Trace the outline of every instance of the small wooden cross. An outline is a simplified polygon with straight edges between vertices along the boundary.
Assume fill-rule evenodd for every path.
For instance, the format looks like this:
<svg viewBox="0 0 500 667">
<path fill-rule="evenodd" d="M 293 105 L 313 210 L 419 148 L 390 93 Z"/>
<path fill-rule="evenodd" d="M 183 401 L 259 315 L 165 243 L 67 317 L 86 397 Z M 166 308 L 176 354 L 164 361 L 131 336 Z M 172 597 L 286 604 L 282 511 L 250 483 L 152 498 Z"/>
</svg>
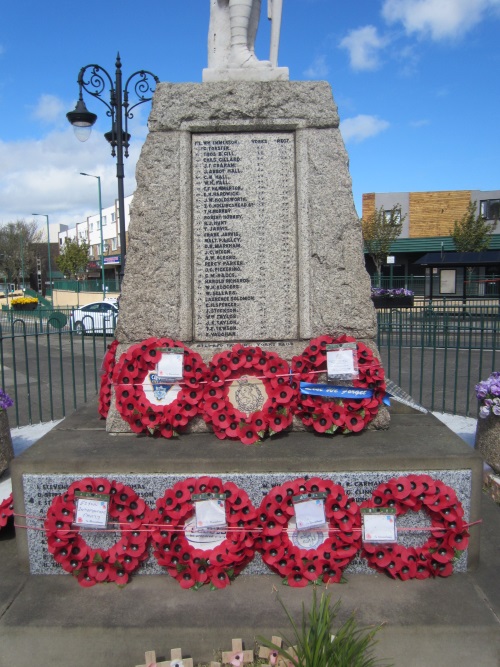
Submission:
<svg viewBox="0 0 500 667">
<path fill-rule="evenodd" d="M 139 665 L 135 667 L 193 667 L 193 658 L 182 658 L 182 649 L 179 648 L 171 650 L 171 660 L 169 661 L 156 662 L 156 655 L 154 651 L 149 651 L 145 653 L 145 665 Z"/>
<path fill-rule="evenodd" d="M 253 662 L 254 658 L 253 650 L 243 650 L 242 639 L 232 639 L 232 651 L 224 652 L 222 654 L 222 663 L 226 664 L 230 664 L 234 667 L 240 667 L 244 664 Z"/>
<path fill-rule="evenodd" d="M 278 653 L 276 649 L 269 648 L 261 645 L 259 652 L 259 658 L 271 661 L 267 665 L 263 665 L 260 667 L 271 667 L 271 662 L 273 667 L 288 667 L 288 663 L 283 656 Z M 281 648 L 283 642 L 281 637 L 276 636 L 272 636 L 271 641 L 273 644 Z"/>
</svg>

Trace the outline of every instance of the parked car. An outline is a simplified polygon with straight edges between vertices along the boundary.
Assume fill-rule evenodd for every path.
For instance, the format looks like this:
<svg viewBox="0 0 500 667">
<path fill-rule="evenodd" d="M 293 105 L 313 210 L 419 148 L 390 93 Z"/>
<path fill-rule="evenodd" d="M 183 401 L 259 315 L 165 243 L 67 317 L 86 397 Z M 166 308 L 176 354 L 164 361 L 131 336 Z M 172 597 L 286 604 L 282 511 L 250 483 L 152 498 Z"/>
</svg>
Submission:
<svg viewBox="0 0 500 667">
<path fill-rule="evenodd" d="M 118 307 L 110 301 L 98 301 L 86 305 L 73 311 L 70 317 L 70 326 L 71 330 L 78 334 L 92 333 L 101 334 L 112 335 L 114 331 L 118 314 Z"/>
</svg>

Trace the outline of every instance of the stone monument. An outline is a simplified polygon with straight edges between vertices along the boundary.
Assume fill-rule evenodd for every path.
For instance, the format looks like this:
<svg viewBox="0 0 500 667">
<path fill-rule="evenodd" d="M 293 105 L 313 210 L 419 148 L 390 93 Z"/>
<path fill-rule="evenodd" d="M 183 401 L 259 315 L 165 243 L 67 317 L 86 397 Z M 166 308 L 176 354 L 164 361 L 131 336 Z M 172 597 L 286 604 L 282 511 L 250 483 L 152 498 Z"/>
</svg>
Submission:
<svg viewBox="0 0 500 667">
<path fill-rule="evenodd" d="M 326 334 L 346 334 L 363 341 L 375 351 L 376 318 L 370 295 L 370 280 L 364 265 L 361 227 L 353 201 L 348 159 L 339 128 L 339 115 L 327 82 L 292 82 L 279 79 L 280 70 L 257 59 L 252 51 L 259 0 L 213 0 L 209 42 L 219 41 L 210 61 L 211 80 L 200 84 L 159 84 L 155 93 L 147 138 L 137 166 L 137 188 L 131 210 L 126 274 L 124 279 L 116 337 L 120 344 L 118 356 L 132 344 L 151 337 L 165 336 L 182 341 L 209 361 L 215 353 L 238 342 L 273 350 L 288 361 L 303 351 L 310 339 Z M 229 12 L 231 35 L 224 41 L 212 25 Z M 113 408 L 107 422 L 110 431 L 127 429 Z M 387 426 L 388 412 L 381 407 L 374 427 Z M 247 80 L 246 71 L 257 77 L 266 72 L 267 80 Z M 268 79 L 276 71 L 278 80 Z M 238 77 L 225 79 L 228 72 Z"/>
<path fill-rule="evenodd" d="M 211 433 L 199 414 L 177 440 L 167 439 L 173 434 L 142 428 L 128 436 L 139 415 L 156 418 L 149 406 L 132 400 L 129 389 L 139 387 L 139 361 L 158 376 L 169 363 L 169 353 L 159 339 L 190 348 L 178 354 L 184 387 L 177 390 L 188 394 L 188 377 L 202 389 L 204 408 L 212 408 L 209 382 L 226 382 L 200 370 L 199 354 L 207 364 L 232 348 L 246 351 L 240 358 L 246 365 L 249 347 L 261 355 L 273 353 L 288 362 L 308 349 L 312 338 L 348 336 L 364 344 L 361 355 L 375 353 L 376 318 L 370 295 L 370 280 L 364 266 L 361 227 L 354 208 L 348 160 L 340 132 L 338 112 L 326 82 L 289 82 L 276 71 L 276 38 L 270 65 L 256 59 L 252 52 L 259 3 L 246 0 L 213 1 L 212 22 L 229 18 L 230 37 L 219 42 L 203 84 L 159 84 L 155 93 L 147 138 L 137 166 L 137 188 L 131 210 L 127 261 L 116 336 L 118 344 L 112 381 L 132 419 L 125 422 L 112 399 L 105 431 L 98 421 L 94 406 L 86 407 L 13 462 L 12 479 L 17 513 L 26 516 L 27 529 L 17 535 L 21 561 L 34 574 L 60 573 L 62 557 L 66 571 L 93 579 L 64 547 L 54 546 L 38 528 L 37 517 L 47 517 L 53 502 L 62 513 L 68 486 L 85 478 L 86 491 L 109 489 L 114 513 L 133 523 L 168 494 L 161 516 L 170 502 L 177 513 L 197 486 L 203 495 L 209 482 L 216 495 L 226 483 L 242 489 L 255 509 L 281 485 L 289 485 L 279 503 L 288 502 L 285 496 L 319 491 L 318 478 L 346 490 L 339 498 L 362 503 L 392 478 L 392 488 L 409 494 L 411 485 L 397 476 L 424 475 L 429 496 L 439 493 L 427 475 L 450 487 L 462 502 L 466 521 L 479 518 L 482 467 L 480 457 L 430 415 L 408 411 L 396 415 L 387 433 L 388 411 L 381 407 L 371 425 L 379 428 L 331 440 L 302 430 L 307 424 L 293 422 L 293 432 L 282 433 L 259 449 Z M 189 587 L 195 580 L 174 560 L 178 549 L 162 543 L 159 563 L 149 554 L 139 562 L 132 547 L 116 555 L 116 545 L 99 547 L 114 564 L 129 563 L 142 574 L 160 574 L 169 554 L 170 573 Z M 327 531 L 314 532 L 296 547 L 310 552 L 289 565 L 329 580 L 342 574 L 335 563 L 325 563 L 326 575 L 316 571 L 315 551 L 329 539 Z M 221 573 L 214 550 L 226 538 L 213 535 L 203 542 L 212 576 L 228 580 L 235 561 L 240 569 L 254 556 L 238 546 Z M 251 387 L 236 358 L 238 373 L 229 388 L 253 416 L 264 412 L 255 385 Z M 474 530 L 467 554 L 464 550 L 452 567 L 459 572 L 478 561 L 479 537 Z M 270 402 L 296 390 L 284 362 L 286 380 L 280 386 L 274 362 L 265 368 L 279 388 Z M 367 572 L 371 569 L 352 546 L 351 528 L 344 528 L 349 537 L 349 572 Z M 200 536 L 190 534 L 187 524 L 177 532 L 160 531 L 158 539 L 182 533 L 189 544 L 200 545 Z M 245 574 L 269 573 L 267 565 L 255 555 Z M 234 46 L 252 56 L 231 61 Z M 334 545 L 321 558 L 338 559 Z M 197 415 L 197 405 L 185 404 L 190 417 Z M 95 577 L 109 576 L 102 561 Z M 243 502 L 234 488 L 225 498 Z M 240 511 L 233 508 L 234 519 L 240 529 Z"/>
<path fill-rule="evenodd" d="M 203 71 L 203 81 L 208 82 L 233 80 L 260 81 L 289 80 L 288 68 L 278 68 L 278 55 L 281 25 L 282 0 L 268 0 L 268 17 L 272 22 L 270 52 L 270 60 L 258 60 L 255 53 L 255 43 L 261 8 L 261 0 L 210 0 L 211 7 L 208 47 L 208 68 Z"/>
</svg>

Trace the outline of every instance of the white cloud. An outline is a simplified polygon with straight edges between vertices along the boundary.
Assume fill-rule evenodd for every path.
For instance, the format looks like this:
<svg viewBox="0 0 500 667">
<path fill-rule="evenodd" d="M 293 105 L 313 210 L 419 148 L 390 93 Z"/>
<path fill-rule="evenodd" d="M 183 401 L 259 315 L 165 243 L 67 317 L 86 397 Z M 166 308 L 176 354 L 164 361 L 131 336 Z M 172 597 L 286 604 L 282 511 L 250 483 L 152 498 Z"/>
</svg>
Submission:
<svg viewBox="0 0 500 667">
<path fill-rule="evenodd" d="M 348 35 L 341 40 L 339 46 L 345 49 L 349 52 L 351 67 L 356 70 L 374 70 L 378 68 L 380 63 L 379 54 L 381 49 L 385 47 L 388 42 L 387 38 L 379 36 L 377 28 L 369 24 L 368 26 L 350 31 Z"/>
<path fill-rule="evenodd" d="M 430 120 L 428 119 L 420 119 L 418 120 L 412 121 L 410 122 L 410 126 L 416 128 L 424 127 L 430 125 Z"/>
<path fill-rule="evenodd" d="M 65 120 L 65 114 L 68 109 L 66 105 L 56 96 L 48 94 L 43 94 L 39 99 L 37 105 L 33 111 L 33 116 L 38 119 L 46 123 L 60 123 L 63 118 Z"/>
<path fill-rule="evenodd" d="M 414 33 L 425 36 L 429 35 L 435 40 L 460 37 L 483 19 L 490 10 L 500 9 L 500 0 L 384 0 L 382 11 L 383 17 L 390 23 L 401 22 L 408 33 Z"/>
<path fill-rule="evenodd" d="M 329 73 L 329 68 L 326 62 L 326 57 L 323 55 L 316 57 L 313 63 L 308 69 L 304 71 L 304 76 L 310 79 L 319 79 L 326 78 Z"/>
<path fill-rule="evenodd" d="M 352 141 L 358 143 L 375 136 L 386 130 L 390 125 L 390 123 L 375 116 L 365 115 L 362 114 L 355 117 L 344 120 L 340 125 L 341 132 L 345 142 Z"/>
<path fill-rule="evenodd" d="M 87 143 L 79 143 L 69 125 L 64 131 L 55 131 L 38 140 L 30 140 L 14 142 L 0 142 L 0 224 L 19 219 L 31 219 L 31 211 L 37 211 L 49 214 L 51 223 L 73 224 L 98 211 L 98 194 L 96 180 L 79 176 L 80 172 L 99 175 L 101 179 L 103 207 L 111 205 L 117 196 L 116 161 L 111 156 L 109 146 L 102 136 L 102 130 L 96 128 Z M 131 131 L 133 137 L 129 158 L 125 160 L 125 195 L 132 194 L 135 189 L 135 168 L 142 142 L 139 136 L 144 133 L 141 126 L 134 127 Z"/>
</svg>

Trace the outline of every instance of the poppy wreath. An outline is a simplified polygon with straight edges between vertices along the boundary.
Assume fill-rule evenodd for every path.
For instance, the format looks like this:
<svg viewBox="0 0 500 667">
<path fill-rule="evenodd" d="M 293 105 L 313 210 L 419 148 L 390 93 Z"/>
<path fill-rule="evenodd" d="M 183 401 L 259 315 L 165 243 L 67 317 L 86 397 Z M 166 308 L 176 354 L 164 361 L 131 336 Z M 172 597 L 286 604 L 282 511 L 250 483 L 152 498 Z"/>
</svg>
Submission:
<svg viewBox="0 0 500 667">
<path fill-rule="evenodd" d="M 4 500 L 0 502 L 0 530 L 6 526 L 9 519 L 14 513 L 14 509 L 13 494 L 11 493 L 9 497 Z"/>
<path fill-rule="evenodd" d="M 186 347 L 183 343 L 169 338 L 149 338 L 141 343 L 133 345 L 120 358 L 115 367 L 112 380 L 115 386 L 116 402 L 118 411 L 124 420 L 128 422 L 132 430 L 137 433 L 148 432 L 152 435 L 159 435 L 169 438 L 177 435 L 199 411 L 199 403 L 202 396 L 207 369 L 200 355 Z M 183 377 L 181 389 L 175 399 L 169 405 L 157 405 L 148 400 L 142 384 L 148 374 L 155 369 L 161 355 L 159 348 L 182 348 L 184 352 Z"/>
<path fill-rule="evenodd" d="M 434 576 L 448 577 L 453 573 L 453 562 L 460 551 L 466 549 L 469 535 L 463 522 L 464 510 L 453 489 L 442 482 L 424 474 L 406 476 L 392 479 L 378 486 L 369 500 L 363 502 L 360 507 L 395 507 L 397 517 L 411 511 L 425 510 L 431 521 L 431 535 L 421 547 L 406 547 L 396 544 L 381 545 L 364 543 L 362 553 L 370 566 L 380 572 L 385 572 L 395 579 L 424 579 Z"/>
<path fill-rule="evenodd" d="M 262 439 L 266 433 L 273 435 L 284 430 L 292 423 L 294 406 L 298 399 L 298 384 L 290 381 L 290 370 L 287 362 L 274 353 L 264 351 L 258 347 L 246 347 L 237 343 L 232 349 L 215 355 L 210 365 L 208 379 L 203 396 L 202 407 L 202 415 L 206 422 L 211 425 L 216 436 L 221 439 L 228 438 L 238 439 L 245 444 L 252 444 Z M 237 409 L 230 400 L 229 393 L 232 382 L 244 377 L 260 379 L 266 392 L 267 396 L 254 412 L 244 413 Z M 252 395 L 248 404 L 252 403 Z"/>
<path fill-rule="evenodd" d="M 168 573 L 178 581 L 182 588 L 191 588 L 198 589 L 209 583 L 212 590 L 226 587 L 254 557 L 254 531 L 257 514 L 245 491 L 230 482 L 223 483 L 220 479 L 205 476 L 200 478 L 190 478 L 175 484 L 173 488 L 166 491 L 163 497 L 157 501 L 151 520 L 151 531 L 154 548 L 154 555 L 158 563 L 167 569 Z M 202 493 L 226 493 L 226 517 L 227 523 L 226 536 L 219 545 L 214 548 L 205 550 L 194 547 L 186 537 L 185 529 L 186 523 L 194 516 L 195 510 L 191 495 Z"/>
<path fill-rule="evenodd" d="M 359 507 L 353 499 L 348 497 L 344 489 L 332 481 L 315 478 L 300 478 L 272 489 L 264 498 L 259 509 L 259 526 L 262 530 L 256 541 L 256 547 L 266 564 L 283 578 L 283 583 L 293 587 L 304 587 L 311 583 L 332 583 L 341 581 L 343 571 L 359 550 L 361 544 Z M 325 501 L 325 513 L 329 536 L 316 548 L 306 549 L 299 548 L 290 537 L 289 522 L 294 513 L 293 495 L 321 492 L 328 494 Z M 309 530 L 321 532 L 321 528 L 313 528 Z"/>
<path fill-rule="evenodd" d="M 108 347 L 103 361 L 98 403 L 98 411 L 100 416 L 105 419 L 108 414 L 111 402 L 112 376 L 116 361 L 116 349 L 118 346 L 118 341 L 114 340 Z"/>
<path fill-rule="evenodd" d="M 143 528 L 148 522 L 151 510 L 132 488 L 121 483 L 101 478 L 89 478 L 72 483 L 67 492 L 54 498 L 49 509 L 44 523 L 49 551 L 64 570 L 77 578 L 81 586 L 89 587 L 101 582 L 114 582 L 120 585 L 127 583 L 129 576 L 148 556 L 149 531 Z M 126 526 L 117 542 L 107 550 L 90 548 L 80 530 L 73 524 L 76 506 L 75 494 L 77 491 L 110 494 L 109 513 L 109 522 Z"/>
<path fill-rule="evenodd" d="M 383 368 L 370 349 L 360 341 L 346 335 L 335 337 L 325 335 L 312 340 L 302 355 L 292 358 L 292 368 L 294 379 L 300 382 L 317 383 L 320 373 L 326 373 L 327 361 L 326 345 L 331 344 L 356 343 L 356 357 L 359 373 L 358 379 L 352 380 L 352 387 L 373 390 L 373 395 L 368 398 L 328 398 L 302 394 L 296 408 L 296 415 L 301 419 L 305 426 L 313 428 L 316 432 L 332 434 L 337 431 L 341 433 L 356 432 L 362 431 L 376 415 L 385 395 L 385 378 Z"/>
</svg>

